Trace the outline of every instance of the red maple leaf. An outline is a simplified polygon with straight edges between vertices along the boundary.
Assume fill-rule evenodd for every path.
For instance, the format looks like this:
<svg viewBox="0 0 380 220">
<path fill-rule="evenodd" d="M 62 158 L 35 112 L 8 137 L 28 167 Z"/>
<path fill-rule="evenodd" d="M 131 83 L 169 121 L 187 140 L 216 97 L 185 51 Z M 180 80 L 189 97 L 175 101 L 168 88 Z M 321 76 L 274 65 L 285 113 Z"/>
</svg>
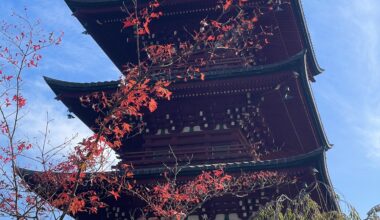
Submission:
<svg viewBox="0 0 380 220">
<path fill-rule="evenodd" d="M 215 36 L 211 35 L 207 38 L 207 41 L 214 41 L 215 40 Z"/>
<path fill-rule="evenodd" d="M 149 25 L 149 24 L 151 21 L 151 19 L 150 18 L 146 18 L 146 20 L 143 25 L 144 29 L 147 34 L 150 34 Z"/>
<path fill-rule="evenodd" d="M 146 33 L 145 29 L 141 28 L 139 28 L 137 32 L 138 35 L 145 35 L 147 32 Z"/>
<path fill-rule="evenodd" d="M 123 28 L 125 29 L 127 28 L 135 25 L 138 24 L 138 20 L 136 18 L 132 18 L 130 17 L 126 19 L 123 21 Z"/>
<path fill-rule="evenodd" d="M 214 20 L 211 21 L 212 26 L 216 27 L 217 28 L 221 28 L 222 27 L 221 23 Z"/>
<path fill-rule="evenodd" d="M 225 4 L 223 6 L 224 11 L 225 10 L 229 9 L 232 4 L 232 1 L 234 0 L 226 0 Z"/>
<path fill-rule="evenodd" d="M 150 14 L 151 19 L 152 18 L 159 18 L 162 14 L 162 12 L 157 12 L 159 13 L 153 12 Z"/>
<path fill-rule="evenodd" d="M 118 192 L 113 190 L 109 191 L 109 193 L 116 199 L 114 200 L 118 200 L 119 197 L 120 199 L 120 196 Z"/>
<path fill-rule="evenodd" d="M 127 123 L 123 123 L 122 126 L 124 132 L 128 132 L 128 134 L 131 130 L 131 125 Z"/>
<path fill-rule="evenodd" d="M 203 73 L 200 74 L 200 79 L 203 80 L 205 80 L 205 74 Z"/>
<path fill-rule="evenodd" d="M 157 108 L 157 103 L 154 99 L 150 99 L 148 106 L 148 107 L 150 111 L 150 112 L 154 112 Z"/>
<path fill-rule="evenodd" d="M 74 198 L 72 202 L 69 207 L 69 210 L 74 216 L 77 212 L 82 211 L 83 211 L 85 206 L 85 201 L 79 198 Z"/>
</svg>

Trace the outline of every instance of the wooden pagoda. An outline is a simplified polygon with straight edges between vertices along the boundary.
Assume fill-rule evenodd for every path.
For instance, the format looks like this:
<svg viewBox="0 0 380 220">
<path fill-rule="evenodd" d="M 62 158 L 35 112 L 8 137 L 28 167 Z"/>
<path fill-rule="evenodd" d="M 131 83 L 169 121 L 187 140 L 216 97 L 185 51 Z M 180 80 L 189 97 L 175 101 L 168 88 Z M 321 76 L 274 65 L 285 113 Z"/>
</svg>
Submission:
<svg viewBox="0 0 380 220">
<path fill-rule="evenodd" d="M 328 210 L 339 210 L 327 171 L 325 153 L 331 146 L 326 137 L 315 103 L 310 84 L 322 70 L 315 59 L 300 0 L 291 0 L 289 4 L 279 4 L 277 8 L 260 19 L 261 25 L 271 25 L 275 27 L 271 43 L 262 50 L 256 65 L 249 67 L 238 65 L 234 57 L 228 57 L 205 72 L 207 79 L 173 83 L 170 88 L 173 93 L 172 100 L 160 102 L 157 111 L 145 114 L 143 120 L 146 125 L 142 133 L 126 141 L 125 146 L 116 151 L 120 161 L 133 163 L 135 177 L 148 184 L 152 179 L 159 178 L 163 170 L 162 164 L 173 161 L 172 155 L 169 151 L 169 144 L 179 159 L 192 157 L 191 164 L 182 170 L 181 176 L 186 177 L 196 176 L 201 170 L 212 170 L 221 165 L 230 174 L 255 171 L 285 171 L 299 180 L 295 184 L 280 188 L 257 191 L 241 198 L 227 196 L 213 199 L 207 203 L 188 219 L 247 219 L 261 206 L 282 193 L 294 195 L 306 185 L 318 181 L 323 184 L 322 195 L 315 195 L 314 199 Z M 136 45 L 132 43 L 128 34 L 120 31 L 125 14 L 120 9 L 124 1 L 119 0 L 66 0 L 67 4 L 89 34 L 98 44 L 119 69 L 127 62 L 131 62 L 136 57 L 128 51 L 135 51 Z M 216 13 L 216 0 L 170 0 L 163 4 L 163 16 L 152 25 L 152 34 L 142 39 L 145 43 L 157 43 L 182 40 L 181 30 L 184 25 L 198 25 L 200 19 Z M 84 108 L 78 97 L 97 91 L 114 92 L 118 86 L 118 81 L 89 83 L 66 82 L 45 77 L 45 80 L 57 96 L 68 108 L 74 114 L 88 126 L 94 128 L 98 114 L 90 108 Z M 121 198 L 116 201 L 111 197 L 105 201 L 109 206 L 96 214 L 78 213 L 75 217 L 79 219 L 128 219 L 128 211 L 137 206 L 132 200 Z M 252 145 L 260 155 L 261 160 L 252 160 Z M 254 0 L 263 4 L 267 1 Z"/>
</svg>

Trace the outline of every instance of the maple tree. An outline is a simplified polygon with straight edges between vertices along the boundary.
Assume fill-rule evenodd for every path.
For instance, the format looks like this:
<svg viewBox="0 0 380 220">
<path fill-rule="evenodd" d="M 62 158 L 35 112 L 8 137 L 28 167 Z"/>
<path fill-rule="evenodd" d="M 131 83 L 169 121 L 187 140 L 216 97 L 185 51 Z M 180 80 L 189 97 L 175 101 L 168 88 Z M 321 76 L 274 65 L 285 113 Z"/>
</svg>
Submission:
<svg viewBox="0 0 380 220">
<path fill-rule="evenodd" d="M 6 173 L 8 168 L 12 171 L 11 182 L 0 182 L 8 190 L 6 194 L 0 194 L 2 200 L 0 207 L 2 212 L 21 220 L 34 215 L 40 215 L 48 210 L 52 210 L 49 204 L 62 210 L 55 218 L 64 219 L 67 214 L 74 215 L 80 212 L 94 213 L 108 205 L 101 201 L 106 197 L 113 197 L 117 199 L 124 195 L 134 195 L 146 203 L 143 212 L 169 218 L 184 219 L 197 208 L 209 200 L 223 195 L 249 191 L 261 187 L 268 187 L 288 181 L 282 174 L 274 172 L 247 173 L 237 177 L 225 173 L 222 168 L 212 171 L 205 171 L 184 184 L 177 184 L 176 177 L 182 169 L 177 165 L 164 175 L 164 180 L 151 188 L 143 187 L 133 178 L 133 166 L 126 164 L 119 165 L 122 172 L 116 171 L 111 175 L 100 172 L 106 157 L 106 148 L 117 149 L 123 146 L 123 139 L 140 132 L 143 125 L 139 120 L 146 108 L 153 113 L 158 107 L 158 99 L 170 100 L 172 94 L 169 88 L 172 82 L 199 79 L 204 81 L 207 76 L 205 70 L 216 63 L 223 57 L 232 54 L 241 58 L 240 63 L 245 66 L 251 66 L 256 64 L 255 54 L 249 52 L 259 50 L 269 43 L 272 35 L 271 27 L 254 28 L 257 22 L 264 13 L 273 10 L 274 2 L 268 1 L 265 7 L 256 7 L 254 13 L 248 15 L 244 11 L 244 6 L 249 0 L 234 1 L 228 0 L 220 2 L 219 6 L 222 10 L 220 17 L 216 19 L 203 18 L 200 22 L 200 30 L 189 34 L 190 40 L 181 42 L 177 45 L 173 44 L 160 44 L 144 46 L 140 45 L 140 36 L 151 34 L 150 23 L 161 16 L 160 2 L 155 0 L 150 2 L 146 8 L 139 8 L 136 0 L 133 5 L 122 8 L 127 15 L 123 23 L 123 30 L 134 29 L 137 43 L 137 63 L 128 63 L 124 66 L 119 88 L 115 93 L 98 92 L 80 98 L 81 103 L 100 114 L 95 134 L 85 139 L 74 148 L 65 161 L 59 163 L 46 165 L 44 160 L 44 173 L 35 174 L 27 187 L 22 180 L 26 177 L 17 168 L 16 158 L 24 151 L 34 146 L 26 142 L 14 140 L 20 111 L 27 104 L 20 91 L 22 75 L 27 69 L 37 67 L 42 57 L 39 51 L 47 47 L 61 43 L 61 37 L 50 34 L 45 38 L 35 39 L 33 24 L 26 18 L 19 16 L 25 23 L 28 31 L 12 36 L 8 25 L 4 23 L 2 31 L 3 36 L 15 47 L 15 51 L 9 47 L 2 47 L 0 57 L 17 71 L 10 75 L 1 69 L 2 81 L 5 89 L 1 97 L 2 133 L 9 141 L 9 146 L 2 149 L 1 161 L 4 166 L 2 173 Z M 90 188 L 83 190 L 90 183 L 102 187 L 103 192 Z M 45 188 L 35 188 L 33 182 L 42 184 Z M 29 193 L 30 188 L 41 196 Z M 133 118 L 132 122 L 124 118 Z M 233 11 L 233 16 L 227 14 Z"/>
<path fill-rule="evenodd" d="M 99 208 L 103 208 L 106 204 L 100 202 L 103 195 L 96 195 L 96 191 L 91 191 L 89 200 L 89 191 L 79 193 L 78 188 L 89 179 L 100 184 L 106 182 L 108 187 L 104 187 L 105 194 L 116 199 L 126 194 L 131 194 L 145 201 L 147 213 L 152 211 L 155 215 L 183 219 L 195 208 L 212 198 L 242 190 L 237 186 L 247 184 L 247 188 L 255 187 L 257 182 L 272 185 L 276 182 L 283 183 L 283 176 L 276 173 L 266 172 L 251 175 L 253 179 L 245 182 L 240 182 L 248 176 L 233 177 L 220 171 L 204 172 L 191 181 L 184 185 L 179 185 L 168 177 L 165 183 L 160 183 L 152 189 L 143 188 L 133 180 L 133 167 L 127 164 L 119 165 L 126 174 L 107 176 L 101 173 L 92 172 L 90 177 L 83 173 L 98 163 L 105 147 L 116 149 L 123 147 L 123 138 L 141 132 L 143 123 L 139 122 L 145 108 L 152 112 L 157 109 L 158 99 L 170 99 L 172 93 L 169 89 L 170 84 L 176 81 L 184 81 L 196 79 L 205 80 L 206 75 L 204 71 L 223 57 L 232 54 L 241 58 L 240 63 L 245 66 L 255 65 L 255 55 L 249 51 L 261 50 L 269 42 L 269 38 L 273 35 L 270 27 L 261 27 L 259 31 L 254 25 L 263 14 L 272 10 L 275 3 L 270 1 L 266 4 L 255 7 L 255 13 L 246 14 L 243 9 L 249 1 L 240 1 L 221 1 L 219 5 L 222 10 L 220 17 L 215 20 L 206 18 L 200 21 L 200 30 L 190 34 L 190 40 L 181 42 L 177 45 L 171 43 L 142 46 L 139 37 L 151 34 L 150 27 L 150 22 L 155 19 L 159 19 L 162 14 L 159 1 L 151 1 L 147 7 L 139 8 L 137 0 L 130 6 L 125 5 L 122 9 L 126 14 L 122 29 L 134 31 L 137 47 L 137 62 L 125 64 L 117 91 L 112 94 L 98 92 L 81 97 L 81 103 L 100 114 L 97 124 L 96 134 L 78 145 L 75 151 L 60 171 L 70 173 L 71 179 L 70 183 L 64 186 L 60 184 L 56 187 L 64 192 L 58 196 L 58 201 L 55 205 L 64 211 L 61 219 L 68 213 L 74 214 L 80 211 L 87 211 L 94 212 Z M 189 190 L 196 188 L 190 197 Z M 233 10 L 233 16 L 227 14 Z M 126 118 L 132 118 L 129 122 Z"/>
<path fill-rule="evenodd" d="M 0 151 L 0 171 L 2 176 L 0 179 L 0 216 L 4 215 L 13 217 L 17 219 L 25 219 L 34 217 L 38 215 L 46 209 L 45 202 L 37 196 L 27 191 L 27 188 L 21 177 L 18 176 L 19 172 L 18 164 L 20 159 L 26 155 L 25 152 L 29 150 L 33 147 L 28 141 L 20 137 L 18 130 L 19 124 L 22 119 L 27 102 L 22 92 L 23 76 L 35 68 L 37 68 L 42 59 L 41 51 L 48 47 L 61 44 L 62 34 L 56 35 L 53 33 L 43 33 L 39 28 L 40 23 L 29 19 L 26 8 L 22 15 L 14 13 L 10 17 L 18 22 L 17 24 L 1 21 L 0 28 L 0 85 L 1 89 L 0 94 L 0 118 L 1 134 L 0 138 L 1 142 Z"/>
<path fill-rule="evenodd" d="M 165 182 L 159 182 L 152 187 L 141 186 L 131 187 L 131 186 L 123 191 L 140 199 L 146 203 L 146 207 L 138 213 L 142 216 L 158 216 L 170 219 L 184 219 L 193 213 L 208 201 L 221 196 L 245 194 L 260 189 L 264 189 L 290 182 L 290 180 L 285 173 L 271 172 L 260 171 L 260 172 L 247 173 L 237 176 L 232 176 L 228 174 L 221 168 L 211 171 L 204 171 L 199 175 L 188 181 L 184 184 L 178 184 L 177 178 L 181 171 L 181 168 L 176 165 L 164 173 Z M 128 182 L 126 185 L 130 185 Z"/>
</svg>

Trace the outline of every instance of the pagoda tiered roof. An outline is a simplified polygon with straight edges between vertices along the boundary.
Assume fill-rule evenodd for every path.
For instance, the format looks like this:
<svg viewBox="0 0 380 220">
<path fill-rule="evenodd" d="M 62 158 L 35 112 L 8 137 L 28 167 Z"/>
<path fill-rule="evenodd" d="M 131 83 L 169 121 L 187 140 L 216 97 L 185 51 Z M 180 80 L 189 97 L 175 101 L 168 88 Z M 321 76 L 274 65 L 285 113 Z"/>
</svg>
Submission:
<svg viewBox="0 0 380 220">
<path fill-rule="evenodd" d="M 284 4 L 279 8 L 264 14 L 259 20 L 258 26 L 273 26 L 273 36 L 267 46 L 255 55 L 257 62 L 253 67 L 239 64 L 239 58 L 227 57 L 204 70 L 205 77 L 204 81 L 197 79 L 188 81 L 174 80 L 169 89 L 173 92 L 171 101 L 158 101 L 159 108 L 151 114 L 147 109 L 140 121 L 144 124 L 144 130 L 125 141 L 120 149 L 114 149 L 123 163 L 132 163 L 134 167 L 134 178 L 140 183 L 149 185 L 156 181 L 162 181 L 163 163 L 170 166 L 174 161 L 172 156 L 173 151 L 181 163 L 191 157 L 191 165 L 182 166 L 181 181 L 189 180 L 203 171 L 211 171 L 222 166 L 227 173 L 234 175 L 259 171 L 274 171 L 285 172 L 298 179 L 297 183 L 283 187 L 279 192 L 295 194 L 306 184 L 321 183 L 323 196 L 313 195 L 317 202 L 326 204 L 325 210 L 339 210 L 326 167 L 326 152 L 331 146 L 326 136 L 314 99 L 310 84 L 322 70 L 317 63 L 306 24 L 300 0 L 289 0 L 291 4 Z M 123 30 L 122 23 L 127 15 L 120 9 L 129 3 L 121 0 L 65 0 L 70 8 L 83 26 L 120 70 L 124 64 L 136 61 L 136 46 L 132 31 Z M 212 20 L 219 10 L 216 6 L 218 0 L 171 0 L 161 2 L 162 17 L 151 22 L 150 28 L 153 34 L 140 37 L 143 44 L 164 44 L 168 42 L 188 40 L 189 36 L 183 27 L 190 31 L 199 29 L 199 21 L 207 16 Z M 79 97 L 97 92 L 115 93 L 119 87 L 119 81 L 83 83 L 68 82 L 45 77 L 47 83 L 68 109 L 93 130 L 97 130 L 96 118 L 103 117 L 91 108 L 82 105 Z M 100 210 L 96 217 L 104 217 L 121 211 L 126 211 L 135 204 L 123 196 L 119 202 L 110 197 L 104 200 L 113 210 Z M 219 208 L 235 210 L 236 201 L 217 198 L 205 206 L 216 214 Z M 252 192 L 247 198 L 260 198 L 256 208 L 273 198 L 265 197 L 264 192 L 274 196 L 278 194 L 277 190 L 269 188 L 269 192 L 259 191 Z M 35 171 L 21 169 L 20 174 L 32 187 Z M 92 219 L 91 214 L 79 213 L 75 216 L 84 219 Z M 267 1 L 261 0 L 253 0 L 254 3 L 265 5 Z M 138 6 L 145 7 L 148 1 L 141 0 Z M 239 210 L 239 218 L 246 219 Z M 222 204 L 230 204 L 225 208 Z"/>
<path fill-rule="evenodd" d="M 86 33 L 90 34 L 118 68 L 122 70 L 122 66 L 129 62 L 134 62 L 136 59 L 135 54 L 129 51 L 136 51 L 136 46 L 132 39 L 133 32 L 122 30 L 122 23 L 127 14 L 120 9 L 125 5 L 130 3 L 120 0 L 66 0 L 67 4 L 84 27 L 86 29 Z M 273 36 L 270 44 L 263 49 L 262 53 L 257 55 L 257 65 L 276 63 L 289 58 L 304 50 L 310 51 L 307 54 L 307 62 L 309 73 L 313 76 L 317 75 L 323 71 L 317 63 L 307 27 L 303 11 L 300 0 L 290 0 L 291 4 L 284 4 L 280 10 L 268 13 L 259 20 L 258 26 L 273 26 Z M 219 10 L 216 8 L 217 0 L 173 0 L 161 2 L 163 15 L 160 19 L 152 21 L 150 28 L 154 34 L 150 36 L 141 36 L 142 43 L 160 43 L 182 41 L 191 37 L 189 32 L 199 29 L 199 21 L 206 17 L 212 18 Z M 225 69 L 233 66 L 234 58 L 230 57 L 224 60 L 219 66 Z M 259 0 L 255 0 L 254 3 L 265 5 L 267 1 Z M 146 1 L 141 1 L 140 6 L 144 7 Z M 177 33 L 175 39 L 173 37 L 173 32 Z M 224 63 L 229 63 L 228 66 L 220 65 Z"/>
</svg>

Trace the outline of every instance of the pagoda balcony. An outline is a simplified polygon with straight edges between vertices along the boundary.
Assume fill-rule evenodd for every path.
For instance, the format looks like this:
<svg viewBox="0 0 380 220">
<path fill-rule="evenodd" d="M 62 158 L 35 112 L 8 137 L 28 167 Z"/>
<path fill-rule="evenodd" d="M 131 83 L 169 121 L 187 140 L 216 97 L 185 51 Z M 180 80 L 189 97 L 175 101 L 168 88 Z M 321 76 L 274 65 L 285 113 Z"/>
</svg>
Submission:
<svg viewBox="0 0 380 220">
<path fill-rule="evenodd" d="M 249 155 L 249 153 L 246 146 L 240 144 L 238 145 L 232 145 L 210 146 L 204 146 L 196 147 L 192 146 L 188 148 L 174 148 L 166 150 L 156 150 L 137 152 L 130 152 L 119 157 L 126 163 L 130 162 L 134 167 L 161 166 L 162 164 L 171 165 L 177 161 L 183 164 L 188 163 L 193 165 L 206 163 L 221 162 L 227 162 L 247 160 L 252 159 Z"/>
</svg>

